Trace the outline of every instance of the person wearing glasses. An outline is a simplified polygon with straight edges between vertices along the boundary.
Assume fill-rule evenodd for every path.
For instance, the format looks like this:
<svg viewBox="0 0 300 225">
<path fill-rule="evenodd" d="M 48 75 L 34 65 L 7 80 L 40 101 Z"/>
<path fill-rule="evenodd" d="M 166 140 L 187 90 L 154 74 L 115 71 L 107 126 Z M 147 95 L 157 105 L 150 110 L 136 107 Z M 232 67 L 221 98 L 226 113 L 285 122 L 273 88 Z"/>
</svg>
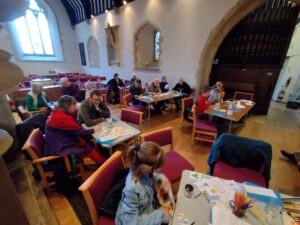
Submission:
<svg viewBox="0 0 300 225">
<path fill-rule="evenodd" d="M 103 101 L 103 99 L 100 91 L 98 90 L 92 90 L 90 93 L 90 97 L 82 102 L 80 105 L 78 115 L 78 122 L 81 124 L 85 123 L 84 124 L 89 127 L 93 126 L 104 121 L 108 118 L 110 117 L 110 111 Z"/>
</svg>

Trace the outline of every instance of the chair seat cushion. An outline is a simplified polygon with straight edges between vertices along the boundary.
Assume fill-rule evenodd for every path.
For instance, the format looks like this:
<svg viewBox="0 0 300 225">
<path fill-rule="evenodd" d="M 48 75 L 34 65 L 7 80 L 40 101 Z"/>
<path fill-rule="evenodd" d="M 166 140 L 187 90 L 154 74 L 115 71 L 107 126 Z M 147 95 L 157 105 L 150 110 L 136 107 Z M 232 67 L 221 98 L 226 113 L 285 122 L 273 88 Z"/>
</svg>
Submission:
<svg viewBox="0 0 300 225">
<path fill-rule="evenodd" d="M 185 159 L 179 154 L 173 150 L 172 150 L 166 153 L 166 159 L 164 164 L 161 169 L 161 171 L 170 181 L 172 183 L 180 179 L 182 174 L 182 171 L 185 170 L 194 170 L 194 167 Z"/>
<path fill-rule="evenodd" d="M 98 217 L 98 225 L 115 225 L 115 219 L 102 216 Z"/>
<path fill-rule="evenodd" d="M 232 167 L 232 166 L 221 161 L 218 161 L 215 165 L 213 175 L 214 176 L 222 178 L 231 180 L 232 179 L 238 182 L 242 183 L 247 181 L 263 187 L 266 187 L 265 179 L 264 179 L 263 175 L 256 171 L 241 167 L 239 168 Z"/>
<path fill-rule="evenodd" d="M 143 105 L 130 105 L 128 108 L 135 111 L 144 112 L 145 108 Z"/>
<path fill-rule="evenodd" d="M 195 129 L 198 130 L 210 132 L 217 133 L 218 131 L 216 127 L 216 124 L 212 122 L 204 120 L 197 120 Z"/>
</svg>

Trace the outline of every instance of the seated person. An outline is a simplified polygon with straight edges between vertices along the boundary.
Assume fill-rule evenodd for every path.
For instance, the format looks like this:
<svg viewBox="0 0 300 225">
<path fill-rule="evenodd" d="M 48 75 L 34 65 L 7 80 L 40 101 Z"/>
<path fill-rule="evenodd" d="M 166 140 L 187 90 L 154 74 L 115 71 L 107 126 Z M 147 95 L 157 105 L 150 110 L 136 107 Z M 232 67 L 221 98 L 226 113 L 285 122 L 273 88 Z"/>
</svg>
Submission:
<svg viewBox="0 0 300 225">
<path fill-rule="evenodd" d="M 171 204 L 161 204 L 161 200 L 159 202 L 161 206 L 153 207 L 153 204 L 155 199 L 154 195 L 156 194 L 157 198 L 160 199 L 160 194 L 166 195 L 165 193 L 170 196 L 171 190 L 171 184 L 163 174 L 158 173 L 159 169 L 164 164 L 165 154 L 163 150 L 160 146 L 153 142 L 146 142 L 131 147 L 127 152 L 127 162 L 130 167 L 129 173 L 126 179 L 126 183 L 122 193 L 122 197 L 118 207 L 115 219 L 115 225 L 132 224 L 160 225 L 169 222 L 172 209 Z M 156 183 L 160 182 L 162 187 L 160 189 Z"/>
<path fill-rule="evenodd" d="M 68 95 L 73 97 L 78 101 L 82 100 L 80 98 L 80 91 L 78 85 L 70 82 L 68 79 L 69 78 L 63 77 L 65 78 L 61 78 L 60 81 L 62 85 L 62 95 Z"/>
<path fill-rule="evenodd" d="M 139 101 L 136 99 L 138 96 L 143 94 L 143 91 L 141 81 L 140 79 L 136 79 L 134 83 L 135 84 L 133 84 L 130 86 L 128 91 L 130 92 L 128 93 L 131 93 L 133 97 L 133 104 L 139 104 Z"/>
<path fill-rule="evenodd" d="M 82 128 L 72 116 L 76 110 L 76 99 L 71 96 L 67 96 L 65 95 L 60 98 L 57 103 L 56 107 L 52 111 L 49 118 L 46 123 L 45 131 L 46 141 L 46 155 L 66 155 L 73 154 L 81 158 L 88 157 L 93 160 L 96 164 L 100 165 L 105 162 L 105 158 L 94 148 L 89 145 L 83 138 L 89 138 L 95 132 L 101 130 L 101 125 L 96 125 L 90 129 L 86 129 Z"/>
<path fill-rule="evenodd" d="M 40 84 L 36 83 L 33 82 L 32 84 L 31 91 L 25 95 L 25 102 L 27 110 L 30 111 L 44 111 L 46 112 L 48 107 L 47 102 L 48 102 L 46 94 L 42 89 L 44 87 Z"/>
<path fill-rule="evenodd" d="M 225 95 L 223 84 L 222 82 L 218 81 L 212 88 L 212 90 L 210 92 L 209 99 L 209 103 L 212 104 L 219 102 L 222 102 Z"/>
<path fill-rule="evenodd" d="M 160 83 L 160 88 L 163 93 L 170 91 L 169 90 L 169 85 L 167 81 L 167 77 L 165 76 L 163 76 Z"/>
<path fill-rule="evenodd" d="M 90 97 L 82 102 L 81 103 L 79 108 L 78 117 L 78 121 L 80 124 L 84 123 L 87 127 L 93 126 L 104 121 L 108 118 L 110 117 L 110 112 L 108 108 L 102 100 L 102 96 L 100 91 L 95 89 L 90 92 Z"/>
<path fill-rule="evenodd" d="M 201 93 L 198 96 L 197 104 L 195 109 L 197 113 L 200 117 L 201 118 L 206 117 L 203 115 L 204 111 L 208 109 L 210 105 L 208 100 L 211 89 L 211 87 L 207 86 L 206 86 L 201 89 Z M 193 110 L 189 107 L 187 107 L 184 111 L 184 116 L 185 120 L 189 121 L 190 122 L 194 122 L 189 119 L 188 120 L 188 116 L 192 111 Z"/>
<path fill-rule="evenodd" d="M 131 74 L 133 75 L 130 81 L 130 85 L 134 84 L 137 79 L 138 79 L 136 74 L 135 73 Z"/>
<path fill-rule="evenodd" d="M 172 90 L 176 92 L 182 93 L 186 95 L 187 96 L 188 96 L 192 93 L 192 89 L 191 88 L 183 79 L 184 78 L 180 78 L 179 82 L 178 82 Z M 177 111 L 181 111 L 181 96 L 180 98 L 176 98 L 175 100 L 176 108 Z"/>
<path fill-rule="evenodd" d="M 154 81 L 147 85 L 147 87 L 146 92 L 149 93 L 161 93 L 160 85 L 160 81 L 159 79 L 155 79 Z"/>
<path fill-rule="evenodd" d="M 146 93 L 153 93 L 157 94 L 161 93 L 160 85 L 160 81 L 159 79 L 155 79 L 155 80 L 148 85 L 147 84 Z M 161 113 L 161 108 L 163 107 L 164 103 L 164 101 L 159 101 L 155 104 L 154 109 L 154 111 L 158 113 Z"/>
<path fill-rule="evenodd" d="M 224 100 L 222 98 L 222 93 L 219 89 L 215 89 L 210 91 L 208 100 L 210 104 L 220 103 Z"/>
<path fill-rule="evenodd" d="M 86 90 L 85 95 L 85 99 L 88 99 L 90 97 L 90 93 L 92 90 L 97 88 L 97 85 L 93 82 L 89 82 L 91 81 L 87 82 L 84 84 L 84 86 Z"/>
<path fill-rule="evenodd" d="M 120 102 L 120 96 L 119 87 L 125 87 L 125 86 L 122 80 L 120 79 L 118 74 L 116 72 L 114 75 L 114 78 L 109 81 L 108 84 L 114 93 L 109 98 L 109 102 L 115 104 L 119 104 Z"/>
</svg>

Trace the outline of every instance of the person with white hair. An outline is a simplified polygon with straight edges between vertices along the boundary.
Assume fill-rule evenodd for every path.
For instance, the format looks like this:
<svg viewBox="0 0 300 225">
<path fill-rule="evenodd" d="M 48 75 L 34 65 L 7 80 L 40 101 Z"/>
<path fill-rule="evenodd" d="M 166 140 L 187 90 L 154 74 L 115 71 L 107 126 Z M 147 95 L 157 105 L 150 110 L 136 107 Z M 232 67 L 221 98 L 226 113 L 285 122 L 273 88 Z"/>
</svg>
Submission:
<svg viewBox="0 0 300 225">
<path fill-rule="evenodd" d="M 132 77 L 130 81 L 130 85 L 134 84 L 135 82 L 138 78 L 135 72 L 134 74 L 133 72 Z"/>
<path fill-rule="evenodd" d="M 161 93 L 160 84 L 160 80 L 157 78 L 147 86 L 147 88 L 146 92 L 149 93 L 149 92 L 152 93 Z"/>
<path fill-rule="evenodd" d="M 43 91 L 43 87 L 41 84 L 35 83 L 33 82 L 31 86 L 31 91 L 25 95 L 25 102 L 27 110 L 30 111 L 40 111 L 38 110 L 46 111 L 48 107 L 47 102 L 48 102 L 45 91 L 44 93 Z"/>
<path fill-rule="evenodd" d="M 62 85 L 62 95 L 68 95 L 73 97 L 78 101 L 82 100 L 81 97 L 79 88 L 77 84 L 73 83 L 70 82 L 68 78 L 64 77 L 60 79 L 60 81 Z"/>
<path fill-rule="evenodd" d="M 86 88 L 85 99 L 88 99 L 90 96 L 90 94 L 92 90 L 97 88 L 97 85 L 93 82 L 87 82 L 84 84 L 85 90 Z"/>
</svg>

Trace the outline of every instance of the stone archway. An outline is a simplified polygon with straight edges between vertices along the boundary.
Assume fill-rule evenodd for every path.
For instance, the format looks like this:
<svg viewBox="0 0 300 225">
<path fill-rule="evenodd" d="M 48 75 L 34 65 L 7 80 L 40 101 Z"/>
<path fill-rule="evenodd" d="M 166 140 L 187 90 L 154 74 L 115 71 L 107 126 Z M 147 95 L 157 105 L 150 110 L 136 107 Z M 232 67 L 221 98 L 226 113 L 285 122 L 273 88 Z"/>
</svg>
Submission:
<svg viewBox="0 0 300 225">
<path fill-rule="evenodd" d="M 211 32 L 204 46 L 200 57 L 199 68 L 196 75 L 197 77 L 197 83 L 196 90 L 198 95 L 201 86 L 208 83 L 208 79 L 212 66 L 215 55 L 218 49 L 222 42 L 230 31 L 232 30 L 234 26 L 238 23 L 246 16 L 251 12 L 260 6 L 264 4 L 268 0 L 239 0 L 226 14 L 213 30 Z M 300 4 L 300 0 L 293 0 L 294 3 Z"/>
</svg>

